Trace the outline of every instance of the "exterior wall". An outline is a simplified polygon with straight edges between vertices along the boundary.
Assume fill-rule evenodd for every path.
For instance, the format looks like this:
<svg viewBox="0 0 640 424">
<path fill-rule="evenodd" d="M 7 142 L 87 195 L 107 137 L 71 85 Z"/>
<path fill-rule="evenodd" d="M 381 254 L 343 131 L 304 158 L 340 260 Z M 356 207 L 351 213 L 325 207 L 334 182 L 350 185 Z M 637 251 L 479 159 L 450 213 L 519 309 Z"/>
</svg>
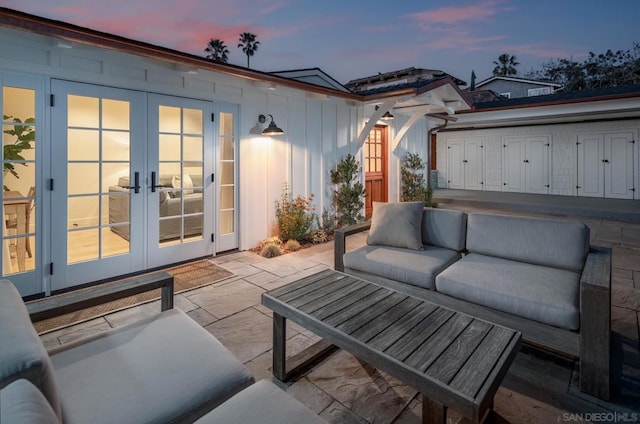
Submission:
<svg viewBox="0 0 640 424">
<path fill-rule="evenodd" d="M 275 222 L 275 202 L 281 195 L 283 182 L 289 182 L 294 195 L 315 195 L 315 204 L 318 211 L 331 206 L 331 189 L 329 181 L 329 170 L 345 153 L 355 153 L 350 142 L 357 137 L 357 129 L 362 127 L 362 107 L 343 99 L 322 97 L 300 90 L 277 86 L 275 90 L 260 87 L 245 79 L 201 70 L 194 74 L 185 73 L 175 64 L 74 43 L 71 49 L 58 47 L 52 38 L 0 27 L 0 74 L 28 75 L 43 79 L 46 90 L 50 90 L 50 81 L 57 78 L 77 82 L 219 102 L 239 105 L 239 156 L 237 160 L 239 195 L 239 249 L 249 249 L 258 241 L 273 234 Z M 266 137 L 256 134 L 258 114 L 272 114 L 277 124 L 286 131 L 284 136 Z M 56 148 L 50 137 L 50 117 L 46 113 L 38 140 L 42 149 Z M 47 175 L 41 175 L 38 185 L 43 187 Z"/>
<path fill-rule="evenodd" d="M 426 119 L 422 119 L 415 123 L 406 133 L 397 145 L 393 150 L 393 142 L 397 132 L 401 129 L 409 117 L 396 114 L 390 125 L 389 144 L 390 151 L 389 156 L 389 202 L 396 202 L 400 200 L 401 188 L 401 178 L 400 171 L 402 158 L 408 153 L 417 153 L 427 164 L 424 169 L 425 179 L 425 183 L 427 180 L 428 164 L 428 133 L 429 125 L 433 122 Z"/>
<path fill-rule="evenodd" d="M 591 122 L 483 129 L 443 131 L 437 134 L 437 158 L 438 188 L 447 188 L 447 141 L 454 140 L 484 137 L 484 191 L 503 191 L 503 176 L 503 142 L 506 137 L 517 136 L 549 136 L 551 151 L 549 161 L 549 194 L 577 196 L 577 148 L 576 144 L 579 134 L 588 133 L 605 133 L 627 131 L 633 132 L 636 140 L 640 131 L 640 119 L 628 120 Z M 640 161 L 639 144 L 635 142 L 634 164 L 635 198 L 639 198 L 640 181 L 639 172 Z"/>
</svg>

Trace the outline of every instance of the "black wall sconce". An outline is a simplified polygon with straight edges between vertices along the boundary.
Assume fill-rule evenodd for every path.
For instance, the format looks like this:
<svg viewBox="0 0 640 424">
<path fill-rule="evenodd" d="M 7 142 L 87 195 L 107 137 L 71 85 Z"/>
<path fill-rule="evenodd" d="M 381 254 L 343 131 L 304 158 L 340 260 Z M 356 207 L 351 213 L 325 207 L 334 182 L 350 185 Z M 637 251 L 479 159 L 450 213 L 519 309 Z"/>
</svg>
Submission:
<svg viewBox="0 0 640 424">
<path fill-rule="evenodd" d="M 380 119 L 384 121 L 389 121 L 394 119 L 394 115 L 387 111 L 382 115 Z M 377 104 L 375 107 L 375 110 L 379 110 L 379 106 Z"/>
<path fill-rule="evenodd" d="M 268 115 L 269 118 L 270 116 L 271 121 L 268 126 L 267 128 L 262 131 L 262 135 L 268 136 L 277 135 L 283 135 L 284 131 L 275 124 L 273 116 L 269 114 L 267 115 L 260 114 L 258 118 L 259 122 L 261 123 L 265 123 Z"/>
</svg>

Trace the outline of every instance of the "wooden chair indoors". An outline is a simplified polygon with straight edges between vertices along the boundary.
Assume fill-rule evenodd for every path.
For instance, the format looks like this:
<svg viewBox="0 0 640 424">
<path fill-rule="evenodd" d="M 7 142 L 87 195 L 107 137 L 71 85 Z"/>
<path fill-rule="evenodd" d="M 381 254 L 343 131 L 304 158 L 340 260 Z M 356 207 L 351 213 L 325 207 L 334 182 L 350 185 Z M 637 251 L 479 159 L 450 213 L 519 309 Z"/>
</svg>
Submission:
<svg viewBox="0 0 640 424">
<path fill-rule="evenodd" d="M 26 226 L 25 233 L 29 233 L 30 223 L 30 217 L 35 204 L 35 187 L 31 186 L 29 190 L 27 196 L 29 203 L 25 209 L 25 220 Z M 21 232 L 18 228 L 18 219 L 17 215 L 9 215 L 5 220 L 6 230 L 11 230 L 12 229 L 16 231 L 16 234 L 21 234 Z M 26 251 L 30 259 L 33 256 L 30 244 L 30 237 L 26 237 Z"/>
</svg>

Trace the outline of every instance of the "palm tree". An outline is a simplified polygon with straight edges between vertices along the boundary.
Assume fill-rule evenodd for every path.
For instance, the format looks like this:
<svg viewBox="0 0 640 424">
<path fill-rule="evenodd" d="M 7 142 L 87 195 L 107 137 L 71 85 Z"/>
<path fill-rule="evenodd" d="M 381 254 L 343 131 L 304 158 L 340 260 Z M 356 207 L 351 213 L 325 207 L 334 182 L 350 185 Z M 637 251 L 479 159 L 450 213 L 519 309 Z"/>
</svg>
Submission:
<svg viewBox="0 0 640 424">
<path fill-rule="evenodd" d="M 517 71 L 516 67 L 520 64 L 516 59 L 515 55 L 511 55 L 504 53 L 499 56 L 498 61 L 493 61 L 493 64 L 496 65 L 493 71 L 493 76 L 503 76 L 516 75 Z"/>
<path fill-rule="evenodd" d="M 256 35 L 248 32 L 240 33 L 239 43 L 237 47 L 242 49 L 242 51 L 246 54 L 247 58 L 247 67 L 250 67 L 250 56 L 253 56 L 258 49 L 260 42 L 256 40 Z"/>
<path fill-rule="evenodd" d="M 228 61 L 229 50 L 222 40 L 218 39 L 211 39 L 208 44 L 204 51 L 208 53 L 206 57 L 214 61 L 223 63 L 227 63 Z"/>
</svg>

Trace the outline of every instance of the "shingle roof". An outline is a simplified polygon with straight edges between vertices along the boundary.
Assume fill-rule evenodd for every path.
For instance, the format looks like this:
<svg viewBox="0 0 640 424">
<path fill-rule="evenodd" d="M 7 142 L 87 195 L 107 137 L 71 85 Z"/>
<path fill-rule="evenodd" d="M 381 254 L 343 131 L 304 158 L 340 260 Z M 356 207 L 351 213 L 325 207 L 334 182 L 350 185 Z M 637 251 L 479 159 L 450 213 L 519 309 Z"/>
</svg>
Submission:
<svg viewBox="0 0 640 424">
<path fill-rule="evenodd" d="M 569 103 L 582 101 L 621 97 L 640 97 L 640 84 L 636 85 L 631 85 L 596 89 L 557 93 L 553 94 L 500 100 L 480 103 L 474 103 L 475 111 L 487 109 L 521 107 L 541 105 L 552 103 Z"/>
</svg>

